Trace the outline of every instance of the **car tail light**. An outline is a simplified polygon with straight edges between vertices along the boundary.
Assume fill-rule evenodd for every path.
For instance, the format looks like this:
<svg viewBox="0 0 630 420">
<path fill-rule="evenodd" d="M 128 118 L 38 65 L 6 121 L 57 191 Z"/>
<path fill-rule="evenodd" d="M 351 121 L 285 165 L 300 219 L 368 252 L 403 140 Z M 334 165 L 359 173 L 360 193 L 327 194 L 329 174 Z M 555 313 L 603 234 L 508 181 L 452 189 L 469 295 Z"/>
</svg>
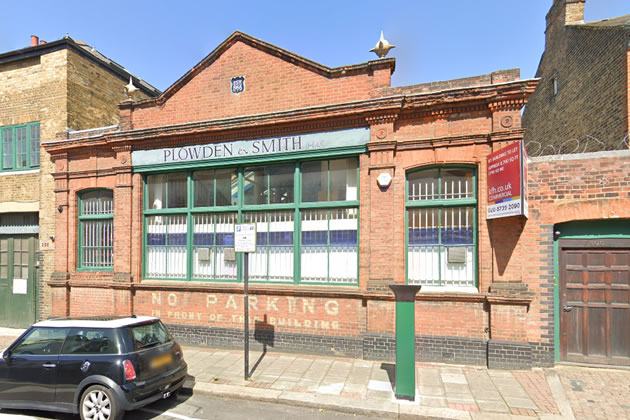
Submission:
<svg viewBox="0 0 630 420">
<path fill-rule="evenodd" d="M 135 370 L 132 363 L 128 360 L 123 360 L 123 364 L 125 375 L 126 380 L 132 380 L 136 379 L 136 375 Z"/>
</svg>

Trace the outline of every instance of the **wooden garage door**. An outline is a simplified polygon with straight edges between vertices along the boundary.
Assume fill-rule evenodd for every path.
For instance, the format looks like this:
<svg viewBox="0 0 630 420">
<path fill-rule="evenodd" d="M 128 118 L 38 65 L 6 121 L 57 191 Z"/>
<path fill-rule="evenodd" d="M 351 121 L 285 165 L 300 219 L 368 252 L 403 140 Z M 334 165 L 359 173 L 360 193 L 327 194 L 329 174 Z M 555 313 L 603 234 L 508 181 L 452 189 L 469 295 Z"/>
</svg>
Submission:
<svg viewBox="0 0 630 420">
<path fill-rule="evenodd" d="M 630 240 L 622 239 L 603 239 L 599 240 L 560 240 L 560 316 L 561 338 L 560 347 L 561 359 L 566 361 L 605 364 L 630 365 Z"/>
</svg>

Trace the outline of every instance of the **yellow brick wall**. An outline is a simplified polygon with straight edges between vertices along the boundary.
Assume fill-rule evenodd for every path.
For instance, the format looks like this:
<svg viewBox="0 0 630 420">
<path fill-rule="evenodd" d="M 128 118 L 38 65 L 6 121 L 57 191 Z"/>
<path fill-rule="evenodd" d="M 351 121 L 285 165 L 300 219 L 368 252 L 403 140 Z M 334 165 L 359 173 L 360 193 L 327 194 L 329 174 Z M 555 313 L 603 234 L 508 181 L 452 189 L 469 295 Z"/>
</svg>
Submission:
<svg viewBox="0 0 630 420">
<path fill-rule="evenodd" d="M 81 130 L 118 124 L 119 120 L 118 104 L 127 98 L 124 93 L 124 86 L 128 83 L 128 79 L 123 81 L 116 75 L 97 64 L 84 58 L 79 54 L 71 50 L 68 55 L 68 127 L 74 130 Z M 146 95 L 139 92 L 138 99 L 145 99 Z"/>
<path fill-rule="evenodd" d="M 42 63 L 42 60 L 47 61 L 44 57 L 36 57 L 11 63 L 0 65 L 0 127 L 39 121 L 43 120 L 43 114 L 58 113 L 65 108 L 65 99 L 63 82 L 51 85 L 51 78 L 57 77 L 46 70 L 47 63 Z M 28 173 L 16 172 L 0 172 L 0 182 L 2 186 L 0 190 L 0 202 L 38 201 L 40 189 L 39 182 L 39 174 L 29 170 Z M 41 126 L 42 138 L 46 127 Z M 59 57 L 60 52 L 50 54 Z M 59 120 L 60 116 L 55 114 L 54 119 Z M 51 100 L 51 96 L 56 99 Z"/>
<path fill-rule="evenodd" d="M 64 88 L 61 95 L 64 105 L 58 119 L 51 118 L 47 123 L 46 132 L 41 135 L 42 142 L 54 140 L 57 133 L 69 128 L 73 130 L 82 130 L 119 124 L 118 103 L 125 99 L 124 86 L 129 83 L 105 68 L 73 50 L 65 49 L 63 53 L 63 59 L 58 63 L 55 54 L 43 57 L 49 65 L 48 70 L 61 78 Z M 51 235 L 55 235 L 55 218 L 57 210 L 55 205 L 54 182 L 51 174 L 54 167 L 48 155 L 42 148 L 41 152 L 40 195 L 40 239 L 49 239 Z M 45 283 L 54 271 L 54 250 L 42 251 L 43 263 L 40 291 L 40 319 L 47 318 L 51 307 L 50 292 Z M 56 86 L 52 83 L 48 88 L 56 93 Z M 137 98 L 146 98 L 146 95 L 139 93 Z M 71 219 L 76 219 L 76 215 L 70 215 Z"/>
<path fill-rule="evenodd" d="M 0 65 L 0 127 L 40 121 L 40 143 L 56 140 L 56 134 L 70 128 L 74 130 L 81 130 L 119 124 L 118 103 L 125 99 L 123 87 L 129 82 L 72 49 L 65 48 L 36 57 Z M 23 172 L 0 172 L 0 202 L 28 202 L 39 201 L 40 240 L 48 240 L 55 235 L 55 215 L 57 211 L 55 204 L 53 173 L 54 167 L 49 155 L 41 148 L 40 169 Z M 39 284 L 39 319 L 46 319 L 50 311 L 50 292 L 46 285 L 54 269 L 54 250 L 41 251 L 42 257 Z"/>
<path fill-rule="evenodd" d="M 45 81 L 41 85 L 42 111 L 40 122 L 40 139 L 41 143 L 55 140 L 57 132 L 66 131 L 68 115 L 67 76 L 67 62 L 68 50 L 64 49 L 56 52 L 44 55 L 41 58 L 44 69 L 42 76 Z M 40 240 L 49 240 L 51 236 L 55 235 L 55 214 L 53 213 L 55 205 L 53 172 L 54 166 L 45 150 L 40 147 L 40 203 L 39 220 Z M 41 263 L 39 290 L 40 307 L 39 316 L 41 320 L 48 317 L 50 305 L 50 295 L 46 283 L 54 270 L 54 249 L 41 251 L 43 259 Z"/>
</svg>

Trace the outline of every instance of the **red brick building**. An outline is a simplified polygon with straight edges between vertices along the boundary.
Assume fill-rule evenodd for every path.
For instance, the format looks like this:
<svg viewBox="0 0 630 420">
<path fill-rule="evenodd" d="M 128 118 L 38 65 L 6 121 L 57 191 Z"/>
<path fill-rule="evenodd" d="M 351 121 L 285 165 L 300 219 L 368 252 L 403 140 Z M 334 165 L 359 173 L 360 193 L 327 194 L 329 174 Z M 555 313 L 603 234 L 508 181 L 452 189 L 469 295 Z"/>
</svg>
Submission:
<svg viewBox="0 0 630 420">
<path fill-rule="evenodd" d="M 183 341 L 216 346 L 236 346 L 243 342 L 243 257 L 233 253 L 235 223 L 256 222 L 258 248 L 249 258 L 250 297 L 249 309 L 252 338 L 283 350 L 390 359 L 394 353 L 394 302 L 388 284 L 418 284 L 424 286 L 416 299 L 416 337 L 418 359 L 506 367 L 526 367 L 554 363 L 554 314 L 552 261 L 554 218 L 541 215 L 548 201 L 537 196 L 530 202 L 530 220 L 520 216 L 487 220 L 486 157 L 492 152 L 523 138 L 519 113 L 536 87 L 537 80 L 519 80 L 519 70 L 508 70 L 471 78 L 403 87 L 390 87 L 395 60 L 387 58 L 332 69 L 237 31 L 156 99 L 121 103 L 121 129 L 89 137 L 66 135 L 44 145 L 55 163 L 56 267 L 49 285 L 53 316 L 85 316 L 135 313 L 160 316 Z M 531 175 L 538 186 L 546 179 Z"/>
</svg>

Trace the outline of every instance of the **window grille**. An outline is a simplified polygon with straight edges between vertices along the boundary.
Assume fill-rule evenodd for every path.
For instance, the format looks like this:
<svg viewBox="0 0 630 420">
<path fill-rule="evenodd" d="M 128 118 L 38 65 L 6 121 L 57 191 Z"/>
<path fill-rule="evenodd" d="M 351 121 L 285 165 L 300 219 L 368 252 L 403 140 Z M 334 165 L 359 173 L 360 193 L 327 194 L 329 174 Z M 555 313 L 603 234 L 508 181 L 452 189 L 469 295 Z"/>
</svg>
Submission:
<svg viewBox="0 0 630 420">
<path fill-rule="evenodd" d="M 113 203 L 113 192 L 110 190 L 96 190 L 82 193 L 79 198 L 79 260 L 78 269 L 94 270 L 109 269 L 113 268 L 113 216 L 114 212 Z"/>
<path fill-rule="evenodd" d="M 239 223 L 255 223 L 257 230 L 257 251 L 249 255 L 249 278 L 251 282 L 353 284 L 358 283 L 358 159 L 354 157 L 332 160 L 295 162 L 266 166 L 213 169 L 154 175 L 145 177 L 145 278 L 157 279 L 223 281 L 237 281 L 242 262 L 232 257 L 234 244 L 234 224 Z"/>
<path fill-rule="evenodd" d="M 458 288 L 466 288 L 475 286 L 476 226 L 476 208 L 475 171 L 470 168 L 446 168 L 429 169 L 408 173 L 407 180 L 407 278 L 409 284 Z"/>
</svg>

